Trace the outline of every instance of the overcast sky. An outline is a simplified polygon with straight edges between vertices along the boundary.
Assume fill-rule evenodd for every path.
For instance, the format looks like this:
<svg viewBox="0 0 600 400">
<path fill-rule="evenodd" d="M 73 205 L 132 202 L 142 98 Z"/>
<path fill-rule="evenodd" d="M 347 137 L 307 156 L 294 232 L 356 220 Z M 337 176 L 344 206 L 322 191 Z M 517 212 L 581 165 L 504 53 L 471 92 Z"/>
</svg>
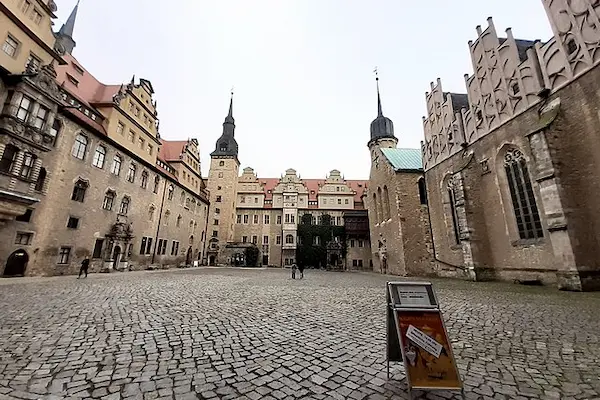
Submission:
<svg viewBox="0 0 600 400">
<path fill-rule="evenodd" d="M 75 32 L 76 48 L 73 55 L 104 84 L 128 82 L 133 74 L 149 79 L 155 88 L 162 137 L 168 139 L 199 138 L 202 158 L 202 174 L 207 176 L 210 158 L 227 112 L 230 88 L 235 86 L 234 113 L 241 166 L 252 166 L 262 178 L 279 176 L 288 168 L 295 168 L 304 178 L 323 178 L 332 169 L 338 169 L 349 179 L 368 179 L 370 164 L 367 145 L 370 123 L 376 116 L 376 93 L 373 68 L 379 69 L 384 114 L 393 120 L 400 147 L 419 148 L 423 136 L 422 117 L 425 113 L 424 93 L 429 90 L 429 83 L 440 76 L 445 91 L 464 92 L 464 74 L 472 72 L 467 42 L 476 38 L 476 25 L 487 26 L 486 18 L 492 15 L 499 35 L 512 26 L 515 38 L 547 40 L 552 35 L 541 0 L 422 0 L 174 0 L 167 2 L 155 0 L 81 0 Z M 59 9 L 56 30 L 65 20 L 77 0 L 57 0 Z"/>
</svg>

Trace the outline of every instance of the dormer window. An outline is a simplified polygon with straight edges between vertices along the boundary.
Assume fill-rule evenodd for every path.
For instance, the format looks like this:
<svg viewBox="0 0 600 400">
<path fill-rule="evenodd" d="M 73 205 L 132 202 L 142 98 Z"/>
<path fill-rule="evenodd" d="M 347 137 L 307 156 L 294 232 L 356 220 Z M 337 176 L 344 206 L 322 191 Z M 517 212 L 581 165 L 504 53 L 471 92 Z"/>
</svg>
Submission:
<svg viewBox="0 0 600 400">
<path fill-rule="evenodd" d="M 78 74 L 83 75 L 84 73 L 84 72 L 83 68 L 74 63 L 72 63 L 73 68 Z"/>
<path fill-rule="evenodd" d="M 77 87 L 78 87 L 79 83 L 79 81 L 67 73 L 66 76 L 70 83 Z"/>
</svg>

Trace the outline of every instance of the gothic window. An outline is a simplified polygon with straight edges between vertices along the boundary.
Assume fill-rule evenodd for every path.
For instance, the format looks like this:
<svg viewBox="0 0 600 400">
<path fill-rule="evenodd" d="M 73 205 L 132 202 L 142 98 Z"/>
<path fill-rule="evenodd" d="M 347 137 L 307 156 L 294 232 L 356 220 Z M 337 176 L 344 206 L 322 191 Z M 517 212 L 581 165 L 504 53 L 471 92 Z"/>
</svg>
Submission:
<svg viewBox="0 0 600 400">
<path fill-rule="evenodd" d="M 141 187 L 145 189 L 147 188 L 148 180 L 148 176 L 149 176 L 147 171 L 143 171 L 141 177 Z"/>
<path fill-rule="evenodd" d="M 106 149 L 102 146 L 98 146 L 96 149 L 93 159 L 92 165 L 98 168 L 102 169 L 104 165 L 106 153 Z"/>
<path fill-rule="evenodd" d="M 88 183 L 80 179 L 75 183 L 72 194 L 72 198 L 71 199 L 78 202 L 83 202 L 85 197 L 86 191 L 88 187 Z"/>
<path fill-rule="evenodd" d="M 385 217 L 386 220 L 391 218 L 391 214 L 389 198 L 389 194 L 387 186 L 384 186 L 383 193 L 383 202 Z"/>
<path fill-rule="evenodd" d="M 173 185 L 170 185 L 168 189 L 168 200 L 173 200 L 174 190 L 174 189 Z"/>
<path fill-rule="evenodd" d="M 76 135 L 76 140 L 73 146 L 72 151 L 72 156 L 79 159 L 83 160 L 85 158 L 85 154 L 87 149 L 88 141 L 87 137 L 86 137 L 81 134 Z"/>
<path fill-rule="evenodd" d="M 460 231 L 458 221 L 458 216 L 456 206 L 456 200 L 454 188 L 452 181 L 450 181 L 447 188 L 450 206 L 451 215 L 452 219 L 453 233 L 453 237 L 456 244 L 460 244 L 460 235 L 459 237 Z"/>
<path fill-rule="evenodd" d="M 148 215 L 148 219 L 149 221 L 153 221 L 154 217 L 155 209 L 156 209 L 152 204 L 149 208 Z"/>
<path fill-rule="evenodd" d="M 419 192 L 420 204 L 424 205 L 427 204 L 427 194 L 425 180 L 422 176 L 418 181 L 418 188 Z"/>
<path fill-rule="evenodd" d="M 46 169 L 42 167 L 39 172 L 36 182 L 35 187 L 35 191 L 41 192 L 42 191 L 44 187 L 47 174 L 47 173 Z"/>
<path fill-rule="evenodd" d="M 19 150 L 16 146 L 9 144 L 5 147 L 1 160 L 0 158 L 0 172 L 10 173 L 12 170 L 16 156 Z"/>
<path fill-rule="evenodd" d="M 184 205 L 185 199 L 185 193 L 183 190 L 180 197 L 180 204 L 183 205 Z"/>
<path fill-rule="evenodd" d="M 34 165 L 37 157 L 34 155 L 30 153 L 26 152 L 24 155 L 22 166 L 20 172 L 20 177 L 25 179 L 29 179 L 33 170 Z"/>
<path fill-rule="evenodd" d="M 126 215 L 128 212 L 130 204 L 130 198 L 126 196 L 124 196 L 120 205 L 119 212 L 119 214 Z"/>
<path fill-rule="evenodd" d="M 189 209 L 191 204 L 191 200 L 190 198 L 186 198 L 185 203 L 185 208 L 188 209 Z"/>
<path fill-rule="evenodd" d="M 111 211 L 113 207 L 115 196 L 116 198 L 116 194 L 113 190 L 108 190 L 105 195 L 103 202 L 102 208 L 105 210 Z"/>
<path fill-rule="evenodd" d="M 176 222 L 176 227 L 180 227 L 182 219 L 182 216 L 180 215 L 178 215 Z"/>
<path fill-rule="evenodd" d="M 127 175 L 127 181 L 131 182 L 132 184 L 135 180 L 136 171 L 136 167 L 134 164 L 130 164 L 130 166 Z"/>
<path fill-rule="evenodd" d="M 512 149 L 507 152 L 505 156 L 504 165 L 509 187 L 519 235 L 521 239 L 534 239 L 543 237 L 543 230 L 530 178 L 526 161 L 522 153 L 517 149 Z"/>
<path fill-rule="evenodd" d="M 169 225 L 170 212 L 171 211 L 167 210 L 164 215 L 164 225 L 167 226 Z"/>
<path fill-rule="evenodd" d="M 289 234 L 285 236 L 285 243 L 288 244 L 293 244 L 294 242 L 294 240 L 293 235 Z"/>
<path fill-rule="evenodd" d="M 113 163 L 111 171 L 111 173 L 118 176 L 120 173 L 120 171 L 122 163 L 122 159 L 119 155 L 115 155 L 113 159 Z"/>
<path fill-rule="evenodd" d="M 154 182 L 154 186 L 153 191 L 155 194 L 158 193 L 159 189 L 160 177 L 158 176 L 156 176 Z"/>
<path fill-rule="evenodd" d="M 377 204 L 376 202 L 378 221 L 376 222 L 383 222 L 385 218 L 383 209 L 382 192 L 381 188 L 378 188 L 377 191 Z"/>
</svg>

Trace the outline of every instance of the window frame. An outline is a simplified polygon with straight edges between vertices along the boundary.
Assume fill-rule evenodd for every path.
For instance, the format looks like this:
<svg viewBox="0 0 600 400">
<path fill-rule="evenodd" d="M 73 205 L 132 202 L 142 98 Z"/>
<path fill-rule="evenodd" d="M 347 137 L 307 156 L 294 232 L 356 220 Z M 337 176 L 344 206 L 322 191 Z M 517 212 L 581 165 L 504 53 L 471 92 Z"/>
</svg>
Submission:
<svg viewBox="0 0 600 400">
<path fill-rule="evenodd" d="M 75 138 L 75 141 L 72 146 L 71 155 L 77 159 L 81 160 L 85 160 L 85 157 L 89 143 L 89 139 L 84 135 L 82 133 L 78 133 Z"/>
<path fill-rule="evenodd" d="M 18 54 L 21 44 L 21 42 L 12 35 L 9 32 L 2 45 L 2 50 L 5 54 L 14 59 L 15 59 Z M 13 48 L 12 49 L 10 53 L 7 51 L 7 47 Z M 15 42 L 13 43 L 9 43 L 9 41 Z"/>
<path fill-rule="evenodd" d="M 105 163 L 106 155 L 106 148 L 102 145 L 98 145 L 95 150 L 94 157 L 93 155 L 92 165 L 97 168 L 102 169 Z"/>
</svg>

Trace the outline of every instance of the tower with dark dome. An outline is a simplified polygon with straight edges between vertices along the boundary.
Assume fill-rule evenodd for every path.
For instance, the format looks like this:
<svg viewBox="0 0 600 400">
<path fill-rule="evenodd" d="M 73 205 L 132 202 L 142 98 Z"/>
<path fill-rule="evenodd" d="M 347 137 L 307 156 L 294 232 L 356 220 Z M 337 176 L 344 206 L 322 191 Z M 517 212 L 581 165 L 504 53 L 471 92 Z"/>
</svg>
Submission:
<svg viewBox="0 0 600 400">
<path fill-rule="evenodd" d="M 376 77 L 377 93 L 377 117 L 372 121 L 370 129 L 370 138 L 368 145 L 372 153 L 375 147 L 382 148 L 395 148 L 398 141 L 394 134 L 394 128 L 392 120 L 383 115 L 378 76 Z"/>
</svg>

